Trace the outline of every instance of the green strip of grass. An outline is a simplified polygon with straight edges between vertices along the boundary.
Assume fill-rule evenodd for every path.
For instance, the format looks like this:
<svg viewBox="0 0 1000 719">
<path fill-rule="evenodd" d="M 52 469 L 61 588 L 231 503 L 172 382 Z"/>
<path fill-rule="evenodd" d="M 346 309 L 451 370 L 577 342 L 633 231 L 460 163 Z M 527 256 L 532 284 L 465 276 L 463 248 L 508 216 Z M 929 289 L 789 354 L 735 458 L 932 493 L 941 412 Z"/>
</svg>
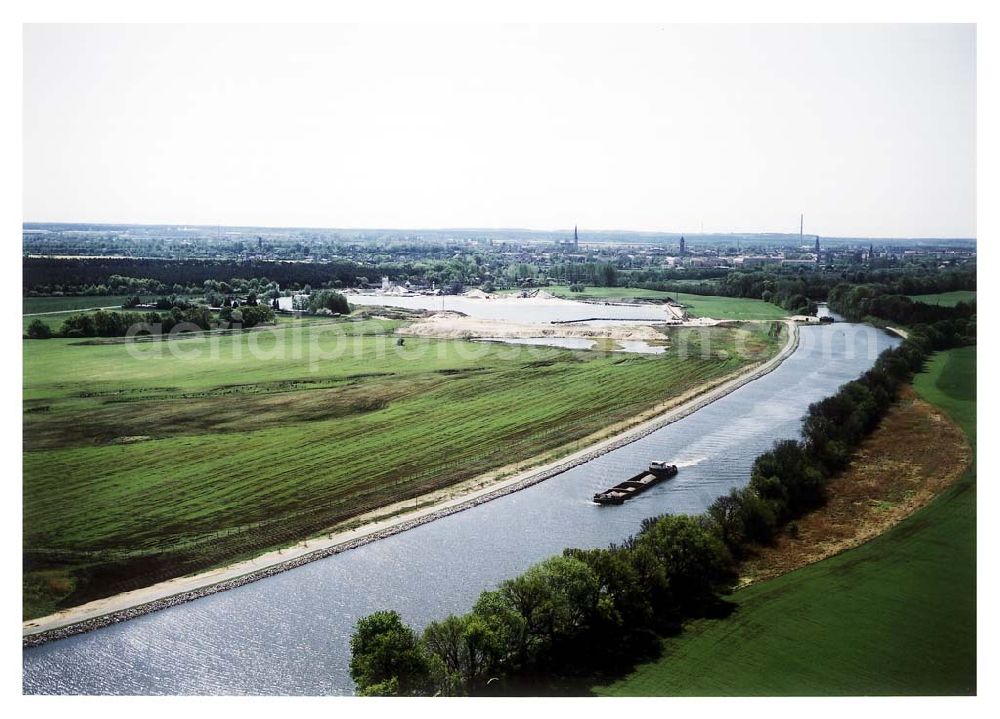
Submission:
<svg viewBox="0 0 1000 719">
<path fill-rule="evenodd" d="M 938 499 L 880 537 L 860 547 L 786 575 L 734 593 L 737 609 L 728 619 L 695 621 L 678 637 L 664 642 L 664 655 L 615 684 L 594 688 L 598 694 L 619 696 L 720 695 L 958 695 L 976 693 L 975 465 Z M 938 353 L 914 382 L 915 391 L 956 420 L 975 448 L 975 347 Z"/>
<path fill-rule="evenodd" d="M 970 302 L 976 300 L 976 291 L 953 291 L 951 292 L 917 295 L 909 295 L 910 299 L 928 304 L 950 307 L 957 305 L 960 302 Z"/>
<path fill-rule="evenodd" d="M 729 320 L 764 320 L 779 319 L 788 316 L 788 312 L 777 306 L 762 300 L 730 297 L 668 292 L 622 287 L 586 287 L 583 293 L 572 293 L 567 285 L 547 287 L 542 289 L 556 296 L 568 299 L 609 301 L 620 300 L 646 299 L 658 301 L 664 301 L 669 298 L 675 299 L 685 305 L 693 316 Z"/>
<path fill-rule="evenodd" d="M 81 311 L 79 310 L 73 310 L 51 314 L 39 315 L 34 316 L 26 315 L 22 316 L 22 332 L 26 333 L 30 325 L 36 321 L 40 321 L 49 327 L 53 332 L 57 332 L 61 327 L 64 321 L 73 315 Z"/>
<path fill-rule="evenodd" d="M 690 314 L 696 317 L 707 317 L 717 319 L 742 320 L 767 320 L 778 319 L 788 316 L 788 312 L 778 306 L 763 300 L 717 296 L 706 296 L 682 293 L 676 300 L 687 307 Z"/>
<path fill-rule="evenodd" d="M 601 300 L 608 301 L 641 298 L 655 300 L 664 300 L 671 297 L 671 293 L 637 288 L 619 287 L 602 287 L 586 286 L 582 293 L 570 292 L 568 284 L 541 288 L 554 295 L 568 299 L 585 300 Z"/>
<path fill-rule="evenodd" d="M 119 307 L 130 298 L 126 296 L 113 295 L 115 296 L 76 296 L 54 297 L 24 297 L 22 303 L 22 310 L 23 314 L 70 311 L 104 307 Z M 150 296 L 142 298 L 149 302 Z"/>
</svg>

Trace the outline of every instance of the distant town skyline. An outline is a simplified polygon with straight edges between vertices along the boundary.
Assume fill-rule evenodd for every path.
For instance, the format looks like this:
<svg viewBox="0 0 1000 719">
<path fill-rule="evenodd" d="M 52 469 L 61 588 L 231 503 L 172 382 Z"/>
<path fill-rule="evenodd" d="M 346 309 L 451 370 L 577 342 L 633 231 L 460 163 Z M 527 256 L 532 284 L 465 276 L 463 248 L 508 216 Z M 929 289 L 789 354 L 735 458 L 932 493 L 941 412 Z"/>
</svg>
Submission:
<svg viewBox="0 0 1000 719">
<path fill-rule="evenodd" d="M 972 25 L 634 26 L 26 26 L 24 33 L 24 221 L 368 229 L 566 229 L 707 234 L 797 233 L 804 212 L 806 237 L 975 238 L 975 29 Z"/>
<path fill-rule="evenodd" d="M 547 228 L 517 227 L 336 227 L 285 225 L 206 224 L 179 222 L 144 223 L 102 221 L 63 221 L 25 220 L 22 224 L 25 233 L 50 231 L 49 225 L 116 228 L 123 227 L 141 228 L 160 227 L 185 230 L 199 229 L 206 231 L 202 238 L 210 238 L 213 231 L 219 230 L 234 234 L 243 234 L 234 231 L 245 231 L 251 233 L 293 231 L 326 232 L 451 233 L 495 233 L 499 235 L 523 233 L 550 237 L 562 243 L 579 243 L 580 226 Z M 660 229 L 583 228 L 583 242 L 587 243 L 587 235 L 605 238 L 609 235 L 663 236 L 675 240 L 712 238 L 714 242 L 730 236 L 737 240 L 758 237 L 785 237 L 791 240 L 800 240 L 803 245 L 814 246 L 819 240 L 842 241 L 940 241 L 977 242 L 976 236 L 905 236 L 843 235 L 826 235 L 809 231 L 802 235 L 797 231 L 777 230 L 716 232 Z"/>
</svg>

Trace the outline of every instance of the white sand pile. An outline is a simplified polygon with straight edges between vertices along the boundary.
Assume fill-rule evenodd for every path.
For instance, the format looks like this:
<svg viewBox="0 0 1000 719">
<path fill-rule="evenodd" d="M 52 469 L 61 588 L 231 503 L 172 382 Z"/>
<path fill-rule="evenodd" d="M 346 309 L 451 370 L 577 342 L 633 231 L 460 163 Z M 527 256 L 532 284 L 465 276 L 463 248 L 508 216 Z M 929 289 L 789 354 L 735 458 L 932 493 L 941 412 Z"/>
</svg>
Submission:
<svg viewBox="0 0 1000 719">
<path fill-rule="evenodd" d="M 485 292 L 477 288 L 466 291 L 463 294 L 463 296 L 471 298 L 480 299 L 493 299 L 494 295 Z"/>
</svg>

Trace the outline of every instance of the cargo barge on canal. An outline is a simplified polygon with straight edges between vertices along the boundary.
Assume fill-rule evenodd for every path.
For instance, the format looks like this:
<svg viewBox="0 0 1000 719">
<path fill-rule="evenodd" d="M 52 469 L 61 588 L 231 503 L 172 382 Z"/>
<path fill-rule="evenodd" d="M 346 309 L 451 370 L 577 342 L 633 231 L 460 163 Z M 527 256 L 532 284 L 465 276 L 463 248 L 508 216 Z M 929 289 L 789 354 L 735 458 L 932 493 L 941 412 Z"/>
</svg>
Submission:
<svg viewBox="0 0 1000 719">
<path fill-rule="evenodd" d="M 619 505 L 643 492 L 661 481 L 675 476 L 678 472 L 678 466 L 661 461 L 655 461 L 650 463 L 648 470 L 643 471 L 631 478 L 593 496 L 593 501 L 598 504 L 605 505 Z"/>
</svg>

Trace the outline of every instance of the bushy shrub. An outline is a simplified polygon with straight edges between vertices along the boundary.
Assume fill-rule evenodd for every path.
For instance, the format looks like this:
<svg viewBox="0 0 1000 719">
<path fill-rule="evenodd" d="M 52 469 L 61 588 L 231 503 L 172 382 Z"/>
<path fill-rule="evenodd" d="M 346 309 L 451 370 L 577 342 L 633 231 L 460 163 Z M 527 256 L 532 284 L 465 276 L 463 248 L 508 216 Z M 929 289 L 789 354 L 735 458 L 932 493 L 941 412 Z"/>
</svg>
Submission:
<svg viewBox="0 0 1000 719">
<path fill-rule="evenodd" d="M 412 695 L 426 693 L 431 686 L 431 663 L 427 651 L 411 629 L 403 623 L 399 614 L 393 611 L 380 611 L 364 617 L 359 621 L 351 640 L 352 659 L 350 665 L 350 673 L 363 695 Z"/>
<path fill-rule="evenodd" d="M 50 327 L 41 320 L 36 318 L 29 325 L 27 332 L 27 337 L 31 339 L 47 339 L 51 338 L 52 334 Z"/>
<path fill-rule="evenodd" d="M 317 292 L 313 292 L 309 297 L 308 304 L 308 311 L 312 313 L 318 313 L 323 311 L 327 311 L 345 315 L 350 314 L 351 310 L 350 306 L 345 296 L 333 290 L 322 290 Z"/>
</svg>

